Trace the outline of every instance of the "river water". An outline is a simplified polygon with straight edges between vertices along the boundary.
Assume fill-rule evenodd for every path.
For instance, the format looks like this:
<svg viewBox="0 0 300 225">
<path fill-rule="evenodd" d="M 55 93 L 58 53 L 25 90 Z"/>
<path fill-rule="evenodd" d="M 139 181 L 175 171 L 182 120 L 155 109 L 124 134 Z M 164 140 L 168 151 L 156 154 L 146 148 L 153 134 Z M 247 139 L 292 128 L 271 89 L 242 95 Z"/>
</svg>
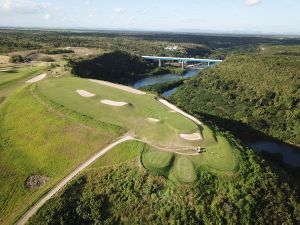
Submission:
<svg viewBox="0 0 300 225">
<path fill-rule="evenodd" d="M 260 152 L 264 151 L 273 154 L 281 154 L 284 164 L 293 167 L 300 167 L 300 148 L 294 147 L 284 143 L 272 140 L 266 138 L 262 139 L 261 137 L 257 137 L 257 138 L 249 140 L 244 140 L 244 143 L 254 150 L 256 152 Z M 185 78 L 192 77 L 198 74 L 202 70 L 190 69 L 185 75 L 181 76 L 174 74 L 155 75 L 153 76 L 144 78 L 136 82 L 132 86 L 138 89 L 145 86 L 160 83 L 165 83 L 165 82 L 177 80 Z M 171 96 L 171 95 L 175 93 L 177 88 L 173 88 L 166 91 L 161 95 L 167 98 Z"/>
<path fill-rule="evenodd" d="M 269 140 L 265 138 L 264 139 L 248 140 L 244 141 L 246 144 L 256 152 L 261 152 L 263 151 L 272 154 L 280 154 L 282 158 L 284 164 L 289 166 L 292 167 L 300 167 L 300 148 L 293 146 L 277 141 L 273 140 Z"/>
<path fill-rule="evenodd" d="M 194 76 L 198 74 L 200 70 L 198 69 L 190 69 L 182 76 L 174 74 L 155 75 L 144 78 L 141 79 L 137 81 L 132 85 L 133 87 L 138 89 L 142 87 L 155 84 L 168 82 L 190 77 Z"/>
</svg>

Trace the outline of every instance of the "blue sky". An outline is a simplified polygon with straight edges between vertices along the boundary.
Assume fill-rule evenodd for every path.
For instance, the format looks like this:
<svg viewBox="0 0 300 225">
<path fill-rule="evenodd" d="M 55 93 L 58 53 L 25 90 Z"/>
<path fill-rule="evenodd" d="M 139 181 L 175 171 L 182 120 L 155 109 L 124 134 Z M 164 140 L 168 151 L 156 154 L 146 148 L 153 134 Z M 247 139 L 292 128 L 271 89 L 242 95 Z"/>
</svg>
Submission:
<svg viewBox="0 0 300 225">
<path fill-rule="evenodd" d="M 170 31 L 193 30 L 228 32 L 245 32 L 250 33 L 255 32 L 272 33 L 296 33 L 300 34 L 300 0 L 190 0 L 110 0 L 106 1 L 98 0 L 66 0 L 62 1 L 56 0 L 0 0 L 0 26 L 36 27 L 57 28 L 80 28 L 113 29 L 148 30 Z"/>
</svg>

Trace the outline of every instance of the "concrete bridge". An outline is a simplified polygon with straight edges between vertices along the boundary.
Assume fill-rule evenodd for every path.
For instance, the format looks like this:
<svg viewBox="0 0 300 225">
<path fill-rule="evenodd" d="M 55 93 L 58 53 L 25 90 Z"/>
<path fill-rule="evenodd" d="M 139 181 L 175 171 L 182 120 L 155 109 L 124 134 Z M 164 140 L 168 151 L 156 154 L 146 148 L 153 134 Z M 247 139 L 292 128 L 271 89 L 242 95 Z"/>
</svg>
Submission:
<svg viewBox="0 0 300 225">
<path fill-rule="evenodd" d="M 172 57 L 168 57 L 150 56 L 142 56 L 142 58 L 150 60 L 158 60 L 159 62 L 159 67 L 163 66 L 162 65 L 162 61 L 176 61 L 181 62 L 182 68 L 184 68 L 184 64 L 188 62 L 194 62 L 199 63 L 201 62 L 208 63 L 208 65 L 209 67 L 211 63 L 218 63 L 222 62 L 222 60 L 210 59 L 206 59 L 188 58 Z"/>
</svg>

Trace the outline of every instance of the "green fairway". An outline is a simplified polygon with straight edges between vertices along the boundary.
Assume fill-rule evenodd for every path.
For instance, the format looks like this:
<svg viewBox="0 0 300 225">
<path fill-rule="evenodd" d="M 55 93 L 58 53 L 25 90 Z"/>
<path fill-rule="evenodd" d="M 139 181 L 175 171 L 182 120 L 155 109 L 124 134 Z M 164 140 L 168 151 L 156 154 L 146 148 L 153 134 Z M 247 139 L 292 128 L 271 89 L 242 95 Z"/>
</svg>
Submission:
<svg viewBox="0 0 300 225">
<path fill-rule="evenodd" d="M 46 65 L 41 65 L 37 66 L 25 66 L 13 68 L 11 70 L 7 71 L 0 71 L 0 100 L 5 98 L 14 90 L 19 87 L 23 85 L 25 85 L 25 81 L 44 72 L 46 68 Z"/>
<path fill-rule="evenodd" d="M 99 167 L 115 165 L 118 165 L 127 161 L 134 160 L 132 159 L 137 159 L 137 161 L 139 161 L 140 155 L 143 150 L 143 149 L 148 148 L 146 144 L 136 141 L 130 141 L 122 143 L 121 144 L 115 147 L 100 158 L 88 168 L 91 169 L 98 169 Z"/>
<path fill-rule="evenodd" d="M 58 78 L 50 77 L 33 85 L 29 85 L 11 96 L 1 105 L 0 126 L 0 145 L 1 157 L 0 161 L 1 169 L 0 205 L 2 209 L 0 215 L 0 224 L 10 224 L 30 205 L 73 169 L 116 138 L 127 132 L 136 137 L 139 141 L 130 141 L 122 144 L 106 154 L 88 169 L 92 170 L 105 166 L 121 164 L 125 161 L 142 159 L 142 165 L 151 173 L 164 176 L 178 183 L 189 183 L 196 180 L 196 171 L 204 166 L 220 171 L 232 171 L 236 166 L 236 159 L 231 147 L 225 138 L 215 134 L 209 127 L 205 126 L 199 128 L 195 123 L 178 113 L 173 112 L 154 98 L 152 94 L 139 95 L 86 80 L 66 75 Z M 41 175 L 51 178 L 43 188 L 30 190 L 25 188 L 24 183 L 27 178 L 33 175 Z M 180 138 L 179 133 L 191 134 L 198 131 L 202 133 L 204 140 L 190 141 Z M 101 99 L 129 103 L 124 106 L 118 107 L 101 103 Z M 78 94 L 76 90 L 84 90 L 95 95 L 92 97 L 84 97 Z M 206 147 L 206 152 L 197 155 L 194 150 L 196 146 Z M 179 151 L 185 149 L 193 155 L 179 155 L 175 153 L 166 151 Z M 8 76 L 2 76 L 3 83 L 7 82 Z M 38 68 L 31 73 L 40 73 Z M 148 118 L 158 119 L 158 121 L 152 121 Z"/>
<path fill-rule="evenodd" d="M 0 224 L 12 224 L 15 219 L 29 206 L 61 179 L 81 163 L 121 134 L 113 129 L 109 130 L 107 125 L 103 130 L 97 125 L 97 129 L 78 122 L 70 116 L 63 114 L 44 104 L 38 99 L 33 96 L 28 86 L 7 99 L 0 107 L 0 172 Z M 26 179 L 30 176 L 36 174 L 46 176 L 50 178 L 49 182 L 43 187 L 39 189 L 27 189 L 24 184 Z"/>
<path fill-rule="evenodd" d="M 91 117 L 96 120 L 118 125 L 125 128 L 129 131 L 134 133 L 138 138 L 144 141 L 154 143 L 159 146 L 175 147 L 182 146 L 196 146 L 201 142 L 190 142 L 180 138 L 178 133 L 193 133 L 198 130 L 198 126 L 188 119 L 177 113 L 172 112 L 166 107 L 154 99 L 154 95 L 149 94 L 143 95 L 138 95 L 114 88 L 98 84 L 85 79 L 70 77 L 61 77 L 63 78 L 48 79 L 43 81 L 38 84 L 38 88 L 41 94 L 50 100 L 69 109 Z M 131 104 L 121 107 L 117 107 L 103 104 L 99 101 L 106 99 L 119 102 L 126 102 Z M 84 90 L 97 95 L 90 98 L 85 98 L 79 95 L 75 90 Z M 146 118 L 153 117 L 160 120 L 158 123 L 150 122 Z"/>
</svg>

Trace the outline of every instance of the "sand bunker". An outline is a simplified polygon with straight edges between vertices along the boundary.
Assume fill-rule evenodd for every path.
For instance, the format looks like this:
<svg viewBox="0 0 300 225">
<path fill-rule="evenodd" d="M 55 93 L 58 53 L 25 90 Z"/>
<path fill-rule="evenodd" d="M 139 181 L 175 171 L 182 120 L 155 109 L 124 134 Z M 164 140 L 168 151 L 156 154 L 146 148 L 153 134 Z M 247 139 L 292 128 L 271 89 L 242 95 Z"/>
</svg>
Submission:
<svg viewBox="0 0 300 225">
<path fill-rule="evenodd" d="M 11 67 L 9 68 L 0 68 L 0 72 L 8 72 L 13 70 L 13 68 Z"/>
<path fill-rule="evenodd" d="M 120 102 L 109 100 L 101 100 L 101 103 L 108 105 L 120 107 L 123 106 L 128 105 L 128 103 L 124 102 Z"/>
<path fill-rule="evenodd" d="M 125 91 L 135 94 L 142 95 L 146 94 L 146 93 L 141 91 L 124 85 L 116 84 L 110 82 L 104 81 L 99 80 L 89 79 L 90 81 L 100 84 L 111 87 L 119 89 Z"/>
<path fill-rule="evenodd" d="M 151 122 L 156 122 L 156 123 L 161 121 L 158 119 L 152 118 L 150 117 L 146 119 Z"/>
<path fill-rule="evenodd" d="M 85 97 L 92 97 L 96 95 L 94 94 L 84 90 L 76 90 L 76 91 L 80 96 Z"/>
<path fill-rule="evenodd" d="M 179 136 L 183 139 L 191 141 L 197 141 L 202 139 L 201 135 L 199 134 L 201 133 L 195 132 L 197 133 L 189 134 L 179 134 Z"/>
<path fill-rule="evenodd" d="M 26 83 L 34 83 L 39 81 L 45 78 L 47 74 L 45 73 L 42 74 L 37 76 L 31 79 L 26 81 Z"/>
</svg>

